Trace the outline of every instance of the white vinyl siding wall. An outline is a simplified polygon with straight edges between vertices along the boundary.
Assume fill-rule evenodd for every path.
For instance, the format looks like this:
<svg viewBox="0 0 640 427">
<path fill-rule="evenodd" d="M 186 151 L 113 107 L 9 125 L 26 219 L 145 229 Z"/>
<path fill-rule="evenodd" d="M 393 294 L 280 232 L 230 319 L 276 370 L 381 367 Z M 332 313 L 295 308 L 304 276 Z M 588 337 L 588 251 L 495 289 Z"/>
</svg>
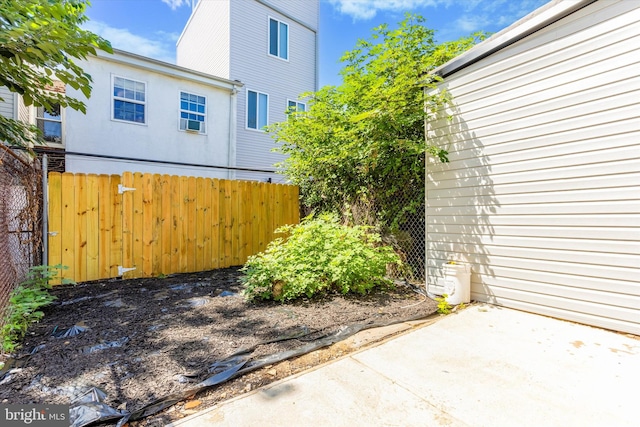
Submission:
<svg viewBox="0 0 640 427">
<path fill-rule="evenodd" d="M 286 107 L 288 99 L 297 99 L 301 93 L 316 90 L 316 33 L 287 16 L 283 15 L 268 7 L 259 0 L 249 1 L 231 2 L 231 20 L 232 24 L 230 45 L 231 71 L 230 79 L 240 79 L 246 87 L 269 95 L 269 124 L 286 120 Z M 238 96 L 238 117 L 244 119 L 238 121 L 236 163 L 238 167 L 261 169 L 274 169 L 274 164 L 283 160 L 284 156 L 270 151 L 276 146 L 271 135 L 246 128 L 246 91 L 239 91 Z M 269 3 L 317 30 L 318 4 L 317 0 L 310 0 L 305 2 L 275 1 Z M 268 48 L 268 17 L 288 24 L 288 61 L 269 55 Z M 276 181 L 282 181 L 284 177 L 280 175 L 251 172 L 237 172 L 235 176 L 239 179 L 261 180 L 269 177 Z"/>
<path fill-rule="evenodd" d="M 319 23 L 319 0 L 292 1 L 288 0 L 208 0 L 198 2 L 178 42 L 177 51 L 177 64 L 203 72 L 242 82 L 247 88 L 269 94 L 269 124 L 285 120 L 287 99 L 297 99 L 301 93 L 317 90 L 318 75 L 317 54 L 317 34 Z M 284 160 L 283 156 L 271 151 L 276 145 L 269 134 L 246 128 L 247 108 L 247 91 L 238 91 L 237 100 L 237 147 L 230 155 L 230 164 L 244 168 L 274 170 L 274 164 Z M 286 24 L 288 36 L 287 61 L 269 54 L 269 17 Z M 282 182 L 283 176 L 270 173 L 246 172 L 233 173 L 239 179 L 263 180 L 267 178 Z"/>
<path fill-rule="evenodd" d="M 14 98 L 14 94 L 5 87 L 0 85 L 0 98 L 4 99 L 0 103 L 0 115 L 9 118 L 15 118 Z"/>
<path fill-rule="evenodd" d="M 230 5 L 228 1 L 199 1 L 177 43 L 176 60 L 177 65 L 227 79 L 230 79 Z"/>
<path fill-rule="evenodd" d="M 442 86 L 453 95 L 453 106 L 430 124 L 427 138 L 449 150 L 451 163 L 443 164 L 430 160 L 427 165 L 427 271 L 429 284 L 436 289 L 441 282 L 441 265 L 450 258 L 472 264 L 472 299 L 479 300 L 636 334 L 640 334 L 640 72 L 640 2 L 622 0 L 596 2 L 446 78 Z"/>
</svg>

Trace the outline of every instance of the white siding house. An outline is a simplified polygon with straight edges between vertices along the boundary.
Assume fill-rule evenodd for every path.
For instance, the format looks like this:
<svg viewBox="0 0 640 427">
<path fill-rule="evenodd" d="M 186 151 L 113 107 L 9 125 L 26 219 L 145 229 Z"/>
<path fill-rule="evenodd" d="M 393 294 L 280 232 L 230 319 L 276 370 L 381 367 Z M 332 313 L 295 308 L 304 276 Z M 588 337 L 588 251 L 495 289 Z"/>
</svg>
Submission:
<svg viewBox="0 0 640 427">
<path fill-rule="evenodd" d="M 12 119 L 16 117 L 15 100 L 15 95 L 7 88 L 3 86 L 0 86 L 0 97 L 3 101 L 0 101 L 0 115 Z"/>
<path fill-rule="evenodd" d="M 219 75 L 227 79 L 243 81 L 245 87 L 238 93 L 237 114 L 237 141 L 235 157 L 235 165 L 239 167 L 270 170 L 274 170 L 274 164 L 284 159 L 282 155 L 270 152 L 275 146 L 272 138 L 261 129 L 264 125 L 285 120 L 287 107 L 305 108 L 304 100 L 298 98 L 300 93 L 318 90 L 318 62 L 317 36 L 319 21 L 319 1 L 257 0 L 238 1 L 230 0 L 203 0 L 198 2 L 177 44 L 177 64 L 203 72 Z M 244 179 L 264 179 L 283 180 L 281 176 L 270 173 L 260 173 L 238 172 L 236 177 Z"/>
<path fill-rule="evenodd" d="M 70 172 L 117 174 L 127 171 L 228 178 L 230 173 L 225 167 L 229 165 L 230 155 L 234 151 L 236 122 L 235 110 L 236 95 L 242 88 L 242 84 L 118 50 L 113 54 L 99 53 L 80 64 L 93 80 L 92 96 L 85 101 L 87 108 L 86 115 L 68 108 L 63 117 L 64 135 L 62 142 L 66 151 L 66 170 Z M 84 100 L 81 93 L 67 87 L 68 95 Z M 218 166 L 222 168 L 205 168 L 197 165 Z M 93 155 L 84 156 L 73 153 Z"/>
<path fill-rule="evenodd" d="M 640 335 L 640 2 L 624 0 L 580 1 L 551 2 L 435 71 L 444 78 L 441 87 L 452 95 L 451 105 L 427 125 L 427 136 L 430 142 L 450 150 L 450 164 L 427 161 L 427 280 L 433 291 L 441 285 L 442 264 L 450 259 L 466 262 L 472 265 L 471 294 L 473 299 Z"/>
</svg>

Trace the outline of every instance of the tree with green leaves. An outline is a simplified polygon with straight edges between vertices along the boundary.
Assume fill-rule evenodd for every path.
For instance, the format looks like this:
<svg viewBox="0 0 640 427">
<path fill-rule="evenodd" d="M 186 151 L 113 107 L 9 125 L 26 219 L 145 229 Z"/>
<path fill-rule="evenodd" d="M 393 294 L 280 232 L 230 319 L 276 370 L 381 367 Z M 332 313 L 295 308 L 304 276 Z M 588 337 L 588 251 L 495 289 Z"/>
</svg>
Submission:
<svg viewBox="0 0 640 427">
<path fill-rule="evenodd" d="M 344 64 L 341 73 L 344 82 L 339 86 L 326 86 L 314 93 L 304 94 L 309 100 L 307 112 L 291 112 L 288 121 L 275 124 L 268 129 L 279 144 L 277 150 L 288 156 L 281 166 L 284 172 L 292 182 L 300 186 L 304 204 L 317 210 L 337 212 L 354 222 L 381 225 L 385 228 L 396 228 L 407 213 L 414 211 L 424 203 L 425 153 L 447 162 L 447 151 L 426 144 L 424 136 L 425 102 L 423 86 L 435 86 L 436 81 L 428 78 L 430 71 L 468 49 L 485 36 L 479 33 L 451 42 L 437 44 L 434 38 L 434 31 L 426 27 L 424 17 L 408 13 L 395 30 L 384 24 L 374 29 L 370 40 L 359 40 L 354 50 L 348 52 L 340 59 Z M 360 218 L 353 217 L 355 211 L 359 211 Z"/>
<path fill-rule="evenodd" d="M 86 108 L 82 101 L 58 92 L 49 90 L 57 80 L 81 92 L 89 98 L 91 91 L 91 79 L 75 61 L 95 54 L 97 49 L 112 52 L 109 42 L 87 30 L 82 29 L 80 25 L 89 19 L 84 14 L 89 3 L 85 0 L 0 0 L 0 86 L 5 86 L 12 92 L 20 94 L 25 105 L 34 105 L 50 111 L 66 107 L 85 112 Z M 42 142 L 42 136 L 36 127 L 19 121 L 0 116 L 0 140 L 12 146 L 28 147 Z"/>
</svg>

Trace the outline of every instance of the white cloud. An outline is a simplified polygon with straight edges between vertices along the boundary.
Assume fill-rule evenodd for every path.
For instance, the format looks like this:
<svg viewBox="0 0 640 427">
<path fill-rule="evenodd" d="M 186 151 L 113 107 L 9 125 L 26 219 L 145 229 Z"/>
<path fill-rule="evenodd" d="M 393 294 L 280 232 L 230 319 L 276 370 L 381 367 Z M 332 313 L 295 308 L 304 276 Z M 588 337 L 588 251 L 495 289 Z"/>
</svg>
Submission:
<svg viewBox="0 0 640 427">
<path fill-rule="evenodd" d="M 178 8 L 182 6 L 190 6 L 192 1 L 193 0 L 162 0 L 162 2 L 168 5 L 172 10 L 176 10 Z"/>
<path fill-rule="evenodd" d="M 495 0 L 489 1 L 467 0 L 460 3 L 465 12 L 459 18 L 455 20 L 453 27 L 448 31 L 468 33 L 484 30 L 491 27 L 503 28 L 511 24 L 547 2 L 547 0 Z"/>
<path fill-rule="evenodd" d="M 484 28 L 491 22 L 488 16 L 484 15 L 463 15 L 455 21 L 454 25 L 456 29 L 465 33 L 470 33 L 482 30 Z"/>
<path fill-rule="evenodd" d="M 464 14 L 456 21 L 456 25 L 460 30 L 469 31 L 481 30 L 483 25 L 490 23 L 511 23 L 549 0 L 329 0 L 330 4 L 340 13 L 352 16 L 354 20 L 366 20 L 375 17 L 378 12 L 401 12 L 410 11 L 421 8 L 442 6 L 449 7 L 454 5 L 460 8 Z M 186 1 L 184 0 L 162 0 L 166 1 Z"/>
<path fill-rule="evenodd" d="M 137 35 L 132 33 L 127 29 L 110 27 L 110 26 L 99 21 L 89 21 L 82 27 L 110 41 L 114 48 L 171 63 L 175 63 L 175 41 L 178 36 L 172 33 L 160 32 L 156 33 L 157 38 L 153 39 Z"/>
<path fill-rule="evenodd" d="M 378 11 L 385 11 L 396 12 L 409 11 L 420 7 L 433 6 L 439 3 L 448 3 L 448 0 L 328 0 L 340 13 L 352 16 L 356 20 L 366 20 L 375 17 Z"/>
<path fill-rule="evenodd" d="M 159 30 L 155 32 L 155 34 L 160 40 L 167 41 L 172 43 L 175 45 L 177 42 L 181 34 L 176 32 L 168 32 L 161 30 Z"/>
</svg>

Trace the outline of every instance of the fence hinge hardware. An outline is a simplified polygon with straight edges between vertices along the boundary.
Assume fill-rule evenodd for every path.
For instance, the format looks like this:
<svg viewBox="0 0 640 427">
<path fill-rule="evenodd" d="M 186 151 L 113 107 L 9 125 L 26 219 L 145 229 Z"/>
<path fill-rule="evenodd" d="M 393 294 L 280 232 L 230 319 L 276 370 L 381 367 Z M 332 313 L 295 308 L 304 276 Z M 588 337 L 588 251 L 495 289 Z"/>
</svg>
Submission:
<svg viewBox="0 0 640 427">
<path fill-rule="evenodd" d="M 126 187 L 121 184 L 118 184 L 118 194 L 122 194 L 127 191 L 135 191 L 136 189 L 137 188 Z"/>
<path fill-rule="evenodd" d="M 125 268 L 122 266 L 118 266 L 118 276 L 122 276 L 125 273 L 129 271 L 131 271 L 136 269 L 135 267 L 131 268 Z"/>
</svg>

